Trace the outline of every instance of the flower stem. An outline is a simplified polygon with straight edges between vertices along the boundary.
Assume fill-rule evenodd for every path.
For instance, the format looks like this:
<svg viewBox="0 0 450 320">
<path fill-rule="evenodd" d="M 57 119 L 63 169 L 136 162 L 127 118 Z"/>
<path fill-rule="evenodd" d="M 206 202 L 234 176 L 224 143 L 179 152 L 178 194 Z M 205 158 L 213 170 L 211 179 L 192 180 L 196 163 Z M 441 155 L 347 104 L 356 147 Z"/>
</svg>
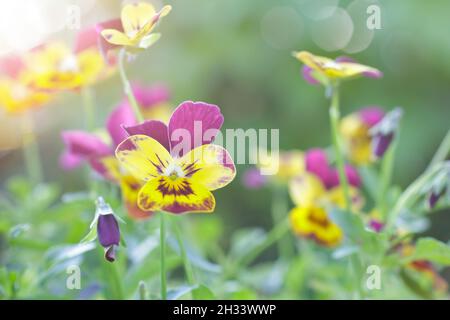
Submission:
<svg viewBox="0 0 450 320">
<path fill-rule="evenodd" d="M 378 195 L 377 198 L 377 204 L 380 214 L 385 222 L 387 217 L 386 217 L 388 209 L 386 205 L 386 201 L 388 189 L 392 179 L 394 161 L 395 157 L 395 153 L 398 143 L 398 132 L 392 144 L 384 156 L 382 161 L 381 168 L 381 177 Z"/>
<path fill-rule="evenodd" d="M 195 285 L 196 283 L 195 277 L 192 266 L 187 255 L 183 240 L 182 238 L 180 229 L 177 220 L 176 222 L 176 217 L 173 217 L 172 222 L 173 222 L 173 226 L 180 251 L 181 256 L 183 261 L 185 271 L 187 279 L 189 285 Z"/>
<path fill-rule="evenodd" d="M 245 267 L 252 263 L 259 255 L 276 242 L 280 240 L 289 230 L 289 221 L 286 217 L 278 223 L 267 235 L 264 241 L 249 254 L 246 256 L 239 262 L 238 267 Z"/>
<path fill-rule="evenodd" d="M 355 300 L 359 300 L 363 299 L 364 295 L 364 292 L 361 285 L 362 267 L 361 261 L 359 259 L 358 255 L 354 254 L 355 255 L 350 256 L 350 261 L 352 270 L 355 276 L 355 282 L 354 286 L 355 286 L 354 294 L 354 298 Z"/>
<path fill-rule="evenodd" d="M 81 92 L 83 101 L 83 108 L 86 128 L 89 132 L 90 131 L 94 130 L 96 125 L 96 121 L 94 103 L 94 98 L 92 90 L 88 87 L 87 86 L 82 88 Z"/>
<path fill-rule="evenodd" d="M 349 187 L 345 171 L 345 166 L 344 159 L 342 151 L 342 145 L 339 133 L 339 122 L 340 118 L 339 99 L 339 90 L 338 85 L 334 85 L 332 89 L 331 103 L 329 111 L 331 126 L 332 139 L 333 145 L 339 177 L 340 184 L 343 189 L 345 200 L 345 207 L 347 211 L 351 211 L 351 200 L 349 191 Z"/>
<path fill-rule="evenodd" d="M 166 246 L 165 242 L 166 236 L 165 215 L 165 212 L 160 212 L 160 257 L 161 279 L 161 299 L 166 301 L 167 297 L 167 279 L 165 257 Z"/>
<path fill-rule="evenodd" d="M 286 200 L 286 194 L 284 188 L 277 185 L 273 187 L 272 210 L 272 217 L 274 225 L 281 223 L 285 218 L 288 212 Z M 294 248 L 290 239 L 286 236 L 282 236 L 277 240 L 278 252 L 280 259 L 288 259 L 293 254 Z"/>
<path fill-rule="evenodd" d="M 450 130 L 449 130 L 444 138 L 435 154 L 432 159 L 428 167 L 428 169 L 432 168 L 433 167 L 440 162 L 445 160 L 448 155 L 450 151 Z"/>
<path fill-rule="evenodd" d="M 410 184 L 408 188 L 401 194 L 387 219 L 386 229 L 389 230 L 395 225 L 395 222 L 402 209 L 403 209 L 413 202 L 419 197 L 421 196 L 420 192 L 424 185 L 428 182 L 430 178 L 446 165 L 445 163 L 437 163 L 433 168 L 428 169 L 417 178 L 414 182 Z"/>
<path fill-rule="evenodd" d="M 138 122 L 143 122 L 144 118 L 141 113 L 140 108 L 134 96 L 132 88 L 125 71 L 125 67 L 126 53 L 125 49 L 121 49 L 119 55 L 119 71 L 123 86 L 124 91 L 127 96 L 127 97 L 132 108 L 136 118 Z"/>
<path fill-rule="evenodd" d="M 39 184 L 43 178 L 41 160 L 40 162 L 39 147 L 34 130 L 33 120 L 30 113 L 25 113 L 22 119 L 22 125 L 23 143 L 22 147 L 27 171 L 29 178 L 33 184 Z"/>
</svg>

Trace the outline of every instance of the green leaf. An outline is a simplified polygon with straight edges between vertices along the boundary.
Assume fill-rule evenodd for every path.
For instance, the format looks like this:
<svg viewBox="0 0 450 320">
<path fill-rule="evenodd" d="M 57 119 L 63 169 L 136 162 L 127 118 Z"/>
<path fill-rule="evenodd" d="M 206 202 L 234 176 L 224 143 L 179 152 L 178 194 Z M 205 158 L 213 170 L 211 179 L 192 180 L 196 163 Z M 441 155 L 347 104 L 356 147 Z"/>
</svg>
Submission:
<svg viewBox="0 0 450 320">
<path fill-rule="evenodd" d="M 192 290 L 192 295 L 195 300 L 211 300 L 215 299 L 215 295 L 214 294 L 209 288 L 204 285 L 198 285 L 197 287 Z"/>
<path fill-rule="evenodd" d="M 95 227 L 91 228 L 87 235 L 79 242 L 81 243 L 87 243 L 93 241 L 97 238 L 97 229 L 98 228 Z"/>
<path fill-rule="evenodd" d="M 427 260 L 431 262 L 446 266 L 450 266 L 450 246 L 442 242 L 432 238 L 422 238 L 417 241 L 416 246 L 414 252 L 411 256 L 407 257 L 407 261 L 422 260 Z"/>
</svg>

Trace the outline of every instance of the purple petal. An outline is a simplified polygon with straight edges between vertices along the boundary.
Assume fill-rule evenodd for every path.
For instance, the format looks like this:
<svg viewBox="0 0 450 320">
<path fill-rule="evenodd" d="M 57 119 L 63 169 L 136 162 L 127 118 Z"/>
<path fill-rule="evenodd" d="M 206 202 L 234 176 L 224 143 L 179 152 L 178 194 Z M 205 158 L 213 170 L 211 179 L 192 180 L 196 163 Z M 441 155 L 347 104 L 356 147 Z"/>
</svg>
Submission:
<svg viewBox="0 0 450 320">
<path fill-rule="evenodd" d="M 116 258 L 115 247 L 115 245 L 108 246 L 110 247 L 105 248 L 105 259 L 109 262 L 114 262 Z"/>
<path fill-rule="evenodd" d="M 180 148 L 175 152 L 177 156 L 181 156 L 198 146 L 211 143 L 219 131 L 223 123 L 224 119 L 218 106 L 201 102 L 186 101 L 180 104 L 173 113 L 169 122 L 169 138 L 172 150 Z"/>
<path fill-rule="evenodd" d="M 100 23 L 95 26 L 95 29 L 97 33 L 99 41 L 99 48 L 105 60 L 110 64 L 116 63 L 114 57 L 111 57 L 110 52 L 111 51 L 120 47 L 116 45 L 111 44 L 107 41 L 101 36 L 101 32 L 105 29 L 114 29 L 123 32 L 123 26 L 122 28 L 121 18 L 116 18 L 118 19 L 114 19 Z"/>
<path fill-rule="evenodd" d="M 124 130 L 130 135 L 140 135 L 138 134 L 146 135 L 156 140 L 170 152 L 170 145 L 168 135 L 168 130 L 167 126 L 163 122 L 156 120 L 147 120 L 140 124 L 134 126 L 124 127 Z"/>
<path fill-rule="evenodd" d="M 267 182 L 267 177 L 262 175 L 261 174 L 259 169 L 255 168 L 251 168 L 246 171 L 245 172 L 242 179 L 242 184 L 249 189 L 258 189 L 264 186 Z"/>
<path fill-rule="evenodd" d="M 354 187 L 359 188 L 361 185 L 361 179 L 356 169 L 350 165 L 346 164 L 345 167 L 345 171 L 347 180 L 350 185 Z M 330 189 L 336 187 L 340 185 L 339 173 L 337 169 L 331 169 L 329 173 L 329 175 L 326 184 L 327 189 Z"/>
<path fill-rule="evenodd" d="M 66 131 L 62 132 L 62 138 L 65 145 L 69 153 L 81 157 L 87 158 L 95 156 L 103 156 L 111 153 L 112 151 L 110 147 L 106 144 L 97 136 L 83 131 L 75 131 Z"/>
<path fill-rule="evenodd" d="M 80 166 L 83 161 L 83 158 L 77 155 L 67 151 L 66 151 L 60 156 L 59 163 L 60 167 L 65 170 L 69 171 L 74 169 Z"/>
<path fill-rule="evenodd" d="M 99 35 L 97 31 L 97 29 L 94 25 L 94 27 L 87 28 L 79 32 L 76 37 L 74 47 L 74 53 L 78 53 L 87 49 L 93 48 L 97 49 L 99 46 Z"/>
<path fill-rule="evenodd" d="M 113 245 L 119 245 L 120 239 L 120 232 L 119 228 L 118 223 L 114 215 L 115 214 L 100 214 L 98 218 L 97 229 L 97 233 L 100 244 L 105 248 L 109 247 Z"/>
<path fill-rule="evenodd" d="M 385 113 L 382 109 L 376 106 L 370 106 L 372 107 L 367 107 L 360 110 L 358 112 L 360 118 L 364 123 L 364 124 L 370 128 L 380 122 L 383 118 Z"/>
<path fill-rule="evenodd" d="M 315 79 L 313 75 L 312 76 L 313 69 L 308 66 L 304 65 L 303 66 L 301 71 L 304 79 L 309 83 L 313 85 L 316 85 L 320 83 L 319 81 Z"/>
<path fill-rule="evenodd" d="M 306 169 L 308 172 L 313 173 L 326 185 L 329 179 L 330 169 L 326 153 L 321 149 L 312 149 L 307 151 L 305 155 Z"/>
<path fill-rule="evenodd" d="M 373 70 L 375 71 L 368 71 L 363 73 L 363 76 L 370 78 L 377 78 L 375 79 L 383 77 L 383 73 L 382 72 L 378 70 Z"/>
<path fill-rule="evenodd" d="M 375 219 L 371 219 L 369 222 L 369 227 L 374 231 L 377 233 L 381 232 L 384 227 L 384 224 L 380 221 Z"/>
<path fill-rule="evenodd" d="M 378 159 L 382 157 L 387 150 L 389 146 L 392 141 L 394 134 L 390 133 L 386 135 L 384 134 L 376 134 L 372 139 L 372 151 L 374 156 Z"/>
<path fill-rule="evenodd" d="M 10 78 L 14 78 L 18 77 L 20 72 L 24 69 L 25 65 L 23 59 L 18 55 L 9 55 L 2 57 L 0 60 L 0 73 L 5 74 Z"/>
<path fill-rule="evenodd" d="M 132 88 L 134 95 L 140 106 L 144 109 L 150 108 L 161 103 L 167 102 L 170 98 L 170 93 L 168 88 L 163 85 L 143 86 L 137 83 L 133 83 Z"/>
<path fill-rule="evenodd" d="M 340 56 L 335 59 L 336 62 L 345 63 L 356 63 L 356 62 L 353 58 L 346 56 Z"/>
<path fill-rule="evenodd" d="M 132 126 L 136 124 L 136 119 L 134 115 L 133 111 L 128 102 L 119 105 L 116 109 L 112 111 L 107 120 L 106 126 L 109 133 L 115 146 L 116 146 L 126 139 L 128 135 L 123 128 L 125 126 Z"/>
<path fill-rule="evenodd" d="M 439 200 L 446 192 L 446 188 L 444 188 L 440 191 L 442 192 L 437 193 L 433 191 L 428 195 L 428 203 L 429 209 L 433 209 L 436 205 Z"/>
</svg>

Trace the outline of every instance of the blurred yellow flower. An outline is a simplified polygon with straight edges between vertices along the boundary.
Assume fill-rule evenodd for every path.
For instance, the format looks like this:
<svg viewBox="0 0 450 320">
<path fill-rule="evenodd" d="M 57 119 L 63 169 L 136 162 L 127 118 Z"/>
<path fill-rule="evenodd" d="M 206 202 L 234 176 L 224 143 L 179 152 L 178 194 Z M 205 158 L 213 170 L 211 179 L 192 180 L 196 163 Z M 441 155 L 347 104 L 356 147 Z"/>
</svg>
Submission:
<svg viewBox="0 0 450 320">
<path fill-rule="evenodd" d="M 30 53 L 27 57 L 27 64 L 30 69 L 26 79 L 32 86 L 42 90 L 71 90 L 78 89 L 84 86 L 91 85 L 103 75 L 107 74 L 108 70 L 100 53 L 98 50 L 91 48 L 75 53 L 62 43 L 51 43 Z"/>
<path fill-rule="evenodd" d="M 112 29 L 105 29 L 101 31 L 101 34 L 104 39 L 111 44 L 125 47 L 130 51 L 138 51 L 146 49 L 156 42 L 160 37 L 160 33 L 152 33 L 153 30 L 159 19 L 167 15 L 171 10 L 171 6 L 168 5 L 164 6 L 158 13 L 150 3 L 140 2 L 125 5 L 121 12 L 121 16 L 122 30 Z"/>
<path fill-rule="evenodd" d="M 305 172 L 305 163 L 304 156 L 303 152 L 296 150 L 292 150 L 290 151 L 280 151 L 279 153 L 269 154 L 268 153 L 259 155 L 259 157 L 257 165 L 261 171 L 276 172 L 273 176 L 276 182 L 287 183 L 291 179 Z"/>
<path fill-rule="evenodd" d="M 342 58 L 334 60 L 326 57 L 318 56 L 306 51 L 302 51 L 298 52 L 294 52 L 294 57 L 295 57 L 306 65 L 310 70 L 312 78 L 325 84 L 329 81 L 352 79 L 361 76 L 377 78 L 381 77 L 382 73 L 377 69 L 357 63 L 348 58 Z"/>
<path fill-rule="evenodd" d="M 28 86 L 24 83 L 19 80 L 9 79 L 3 78 L 5 79 L 0 79 L 0 105 L 9 113 L 19 113 L 34 108 L 39 107 L 47 103 L 51 100 L 51 95 L 48 93 L 42 91 L 36 90 Z"/>
<path fill-rule="evenodd" d="M 291 225 L 294 232 L 299 235 L 313 240 L 322 245 L 332 247 L 339 245 L 343 239 L 343 234 L 340 228 L 328 218 L 326 211 L 321 206 L 308 205 L 310 206 L 297 207 L 291 210 L 289 214 Z"/>
<path fill-rule="evenodd" d="M 349 159 L 354 163 L 360 165 L 368 164 L 374 161 L 372 146 L 372 138 L 369 132 L 372 127 L 382 120 L 384 114 L 383 110 L 377 107 L 367 107 L 344 117 L 340 123 L 340 131 L 344 141 L 345 151 Z"/>
</svg>

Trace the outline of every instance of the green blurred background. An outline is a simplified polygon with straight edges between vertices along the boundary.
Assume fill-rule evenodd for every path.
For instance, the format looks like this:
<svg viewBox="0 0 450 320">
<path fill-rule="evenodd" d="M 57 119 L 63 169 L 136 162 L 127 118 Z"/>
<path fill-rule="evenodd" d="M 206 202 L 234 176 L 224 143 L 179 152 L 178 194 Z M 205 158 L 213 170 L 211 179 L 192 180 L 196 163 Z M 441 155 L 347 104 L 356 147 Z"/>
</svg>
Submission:
<svg viewBox="0 0 450 320">
<path fill-rule="evenodd" d="M 378 105 L 388 110 L 400 105 L 405 112 L 402 122 L 400 142 L 395 163 L 394 182 L 404 188 L 424 170 L 450 125 L 450 22 L 449 18 L 450 2 L 446 0 L 424 1 L 402 1 L 268 0 L 172 0 L 163 3 L 173 5 L 173 11 L 158 28 L 164 36 L 155 46 L 140 55 L 135 62 L 129 65 L 128 73 L 131 80 L 137 80 L 145 84 L 164 83 L 171 89 L 173 107 L 185 100 L 201 100 L 219 105 L 225 117 L 225 128 L 280 128 L 280 146 L 284 149 L 306 149 L 314 147 L 327 147 L 330 143 L 327 106 L 323 88 L 305 83 L 300 74 L 301 64 L 290 55 L 293 50 L 306 50 L 331 57 L 348 55 L 363 63 L 378 68 L 385 73 L 381 80 L 365 79 L 349 82 L 342 86 L 342 111 L 344 115 L 367 105 Z M 63 147 L 60 137 L 61 129 L 80 129 L 84 128 L 80 96 L 75 93 L 67 93 L 50 106 L 38 111 L 36 115 L 40 145 L 46 180 L 62 182 L 65 192 L 82 190 L 86 186 L 80 171 L 64 172 L 58 168 L 58 159 Z M 240 178 L 246 167 L 238 166 L 239 177 L 230 186 L 216 192 L 218 207 L 216 211 L 229 230 L 247 226 L 269 227 L 271 223 L 269 190 L 248 191 L 241 185 Z M 16 174 L 24 174 L 21 150 L 4 146 L 17 138 L 16 119 L 2 115 L 2 149 L 0 163 L 2 181 Z M 122 97 L 122 90 L 118 75 L 95 86 L 97 123 L 100 128 L 109 113 Z M 81 21 L 83 28 L 120 12 L 121 1 L 82 1 L 80 3 L 91 2 Z M 438 212 L 433 217 L 432 234 L 444 241 L 449 241 L 450 220 L 447 212 Z M 377 4 L 381 9 L 381 30 L 369 31 L 366 26 L 367 8 L 371 4 Z M 70 42 L 76 32 L 64 30 L 52 36 Z"/>
</svg>

